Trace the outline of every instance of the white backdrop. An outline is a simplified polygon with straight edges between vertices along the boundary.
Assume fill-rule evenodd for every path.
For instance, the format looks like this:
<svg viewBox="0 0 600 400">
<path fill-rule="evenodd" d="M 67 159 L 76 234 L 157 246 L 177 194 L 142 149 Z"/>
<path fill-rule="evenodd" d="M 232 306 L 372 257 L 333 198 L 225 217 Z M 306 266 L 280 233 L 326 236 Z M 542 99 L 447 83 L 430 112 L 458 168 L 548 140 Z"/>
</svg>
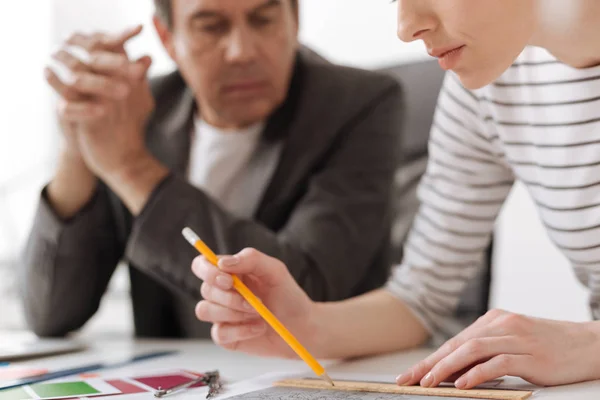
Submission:
<svg viewBox="0 0 600 400">
<path fill-rule="evenodd" d="M 302 21 L 300 35 L 302 42 L 319 51 L 333 61 L 349 65 L 368 68 L 427 57 L 422 43 L 401 44 L 396 37 L 396 7 L 387 0 L 300 0 Z M 130 25 L 142 23 L 146 28 L 143 34 L 128 49 L 135 55 L 149 52 L 155 59 L 154 73 L 160 73 L 172 68 L 172 64 L 162 50 L 150 23 L 150 19 L 153 12 L 152 0 L 54 0 L 55 6 L 56 20 L 61 22 L 56 25 L 55 38 L 65 38 L 75 30 L 87 31 L 99 29 L 108 31 L 121 29 Z"/>
<path fill-rule="evenodd" d="M 144 33 L 129 46 L 132 56 L 150 53 L 155 61 L 151 74 L 166 72 L 173 66 L 162 50 L 149 22 L 153 11 L 152 0 L 55 0 L 49 1 L 21 0 L 10 5 L 22 13 L 23 18 L 7 18 L 8 24 L 0 25 L 3 40 L 9 45 L 3 53 L 14 57 L 1 64 L 0 84 L 10 90 L 0 95 L 0 188 L 3 179 L 45 160 L 52 159 L 57 147 L 48 90 L 41 83 L 43 57 L 73 31 L 116 30 L 137 23 L 145 24 Z M 492 305 L 537 316 L 571 320 L 584 320 L 589 318 L 586 302 L 586 292 L 575 280 L 566 261 L 549 243 L 525 190 L 518 184 L 499 221 Z M 301 0 L 301 40 L 333 61 L 365 68 L 373 68 L 427 57 L 421 43 L 401 44 L 396 37 L 396 7 L 387 0 Z M 29 226 L 36 188 L 40 185 L 34 182 L 27 191 L 11 194 L 12 211 L 0 207 L 0 260 L 3 247 L 16 250 Z M 112 295 L 105 299 L 100 312 L 86 329 L 118 332 L 131 331 L 131 313 L 127 299 L 126 275 L 121 271 L 113 286 Z M 3 220 L 8 214 L 17 222 L 14 237 L 2 238 Z M 8 317 L 13 327 L 19 320 L 18 310 L 13 308 Z M 0 314 L 0 329 L 6 325 L 7 313 Z M 48 170 L 37 172 L 34 181 L 43 179 Z M 0 284 L 0 303 L 7 292 Z M 36 13 L 26 13 L 35 7 Z M 20 38 L 13 41 L 9 37 Z"/>
<path fill-rule="evenodd" d="M 37 193 L 42 181 L 47 178 L 55 148 L 56 139 L 49 102 L 50 96 L 43 83 L 43 63 L 50 45 L 51 19 L 51 5 L 49 1 L 31 0 L 3 2 L 2 7 L 3 16 L 0 25 L 0 45 L 2 52 L 0 59 L 0 282 L 0 327 L 22 327 L 23 321 L 16 291 L 15 261 L 31 222 L 31 217 Z"/>
</svg>

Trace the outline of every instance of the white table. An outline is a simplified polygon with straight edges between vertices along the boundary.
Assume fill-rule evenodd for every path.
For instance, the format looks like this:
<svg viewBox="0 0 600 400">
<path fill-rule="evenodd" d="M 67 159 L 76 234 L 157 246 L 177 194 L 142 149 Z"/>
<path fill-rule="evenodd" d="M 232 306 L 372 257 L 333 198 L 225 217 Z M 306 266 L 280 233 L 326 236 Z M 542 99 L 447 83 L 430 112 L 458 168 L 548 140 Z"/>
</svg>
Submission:
<svg viewBox="0 0 600 400">
<path fill-rule="evenodd" d="M 256 377 L 266 373 L 290 371 L 306 372 L 307 368 L 302 362 L 290 360 L 264 359 L 227 351 L 216 346 L 208 341 L 191 340 L 171 341 L 119 340 L 102 339 L 94 340 L 86 339 L 90 348 L 84 352 L 30 361 L 25 364 L 45 368 L 56 369 L 122 357 L 129 355 L 160 350 L 179 350 L 177 355 L 158 358 L 133 364 L 117 371 L 111 371 L 111 374 L 117 373 L 123 376 L 134 376 L 158 369 L 188 369 L 196 371 L 219 369 L 222 375 L 229 382 L 236 382 Z M 331 376 L 340 373 L 359 373 L 388 375 L 392 378 L 429 354 L 430 350 L 425 349 L 339 363 L 327 363 L 327 369 Z M 600 400 L 600 381 L 543 389 L 535 394 L 534 399 L 553 400 Z M 150 394 L 147 399 L 154 399 Z"/>
</svg>

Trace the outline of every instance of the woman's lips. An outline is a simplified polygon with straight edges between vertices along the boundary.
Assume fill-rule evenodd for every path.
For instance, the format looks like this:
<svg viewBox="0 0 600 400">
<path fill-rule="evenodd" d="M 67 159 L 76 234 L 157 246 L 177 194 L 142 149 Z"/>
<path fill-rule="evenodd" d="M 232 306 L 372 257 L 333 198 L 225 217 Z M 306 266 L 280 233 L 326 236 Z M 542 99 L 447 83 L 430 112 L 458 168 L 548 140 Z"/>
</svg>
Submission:
<svg viewBox="0 0 600 400">
<path fill-rule="evenodd" d="M 439 49 L 435 49 L 429 52 L 430 55 L 437 58 L 440 65 L 442 69 L 446 70 L 450 70 L 456 67 L 456 66 L 460 60 L 462 54 L 465 47 L 464 45 L 460 46 L 455 46 L 451 48 Z"/>
</svg>

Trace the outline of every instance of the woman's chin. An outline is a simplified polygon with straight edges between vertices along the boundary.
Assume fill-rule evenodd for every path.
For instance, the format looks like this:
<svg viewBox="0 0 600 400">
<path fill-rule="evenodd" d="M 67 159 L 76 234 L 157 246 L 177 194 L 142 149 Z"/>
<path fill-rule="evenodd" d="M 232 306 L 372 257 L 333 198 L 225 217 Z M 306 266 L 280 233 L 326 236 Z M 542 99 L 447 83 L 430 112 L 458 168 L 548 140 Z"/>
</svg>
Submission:
<svg viewBox="0 0 600 400">
<path fill-rule="evenodd" d="M 464 87 L 470 90 L 474 90 L 479 89 L 493 83 L 501 77 L 508 68 L 512 65 L 516 58 L 507 57 L 506 59 L 497 60 L 492 63 L 488 62 L 470 63 L 465 63 L 452 70 L 459 78 Z"/>
<path fill-rule="evenodd" d="M 492 83 L 501 76 L 502 72 L 498 73 L 497 71 L 488 71 L 482 68 L 475 68 L 471 69 L 461 68 L 453 70 L 453 71 L 458 77 L 464 87 L 470 90 L 474 90 L 479 89 L 488 85 Z"/>
</svg>

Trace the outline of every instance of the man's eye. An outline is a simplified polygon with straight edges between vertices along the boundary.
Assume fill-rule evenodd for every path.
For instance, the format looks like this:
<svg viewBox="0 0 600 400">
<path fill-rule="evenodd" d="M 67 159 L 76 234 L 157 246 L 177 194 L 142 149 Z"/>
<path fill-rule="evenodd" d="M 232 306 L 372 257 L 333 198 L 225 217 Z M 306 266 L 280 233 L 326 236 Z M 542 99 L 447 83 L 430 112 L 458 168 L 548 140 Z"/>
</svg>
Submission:
<svg viewBox="0 0 600 400">
<path fill-rule="evenodd" d="M 221 34 L 227 32 L 228 27 L 227 24 L 223 23 L 215 23 L 213 24 L 205 24 L 199 27 L 199 30 L 207 33 L 214 34 Z"/>
<path fill-rule="evenodd" d="M 260 16 L 256 16 L 252 17 L 250 22 L 251 22 L 253 26 L 258 27 L 264 27 L 269 25 L 273 23 L 274 22 L 272 18 Z"/>
</svg>

